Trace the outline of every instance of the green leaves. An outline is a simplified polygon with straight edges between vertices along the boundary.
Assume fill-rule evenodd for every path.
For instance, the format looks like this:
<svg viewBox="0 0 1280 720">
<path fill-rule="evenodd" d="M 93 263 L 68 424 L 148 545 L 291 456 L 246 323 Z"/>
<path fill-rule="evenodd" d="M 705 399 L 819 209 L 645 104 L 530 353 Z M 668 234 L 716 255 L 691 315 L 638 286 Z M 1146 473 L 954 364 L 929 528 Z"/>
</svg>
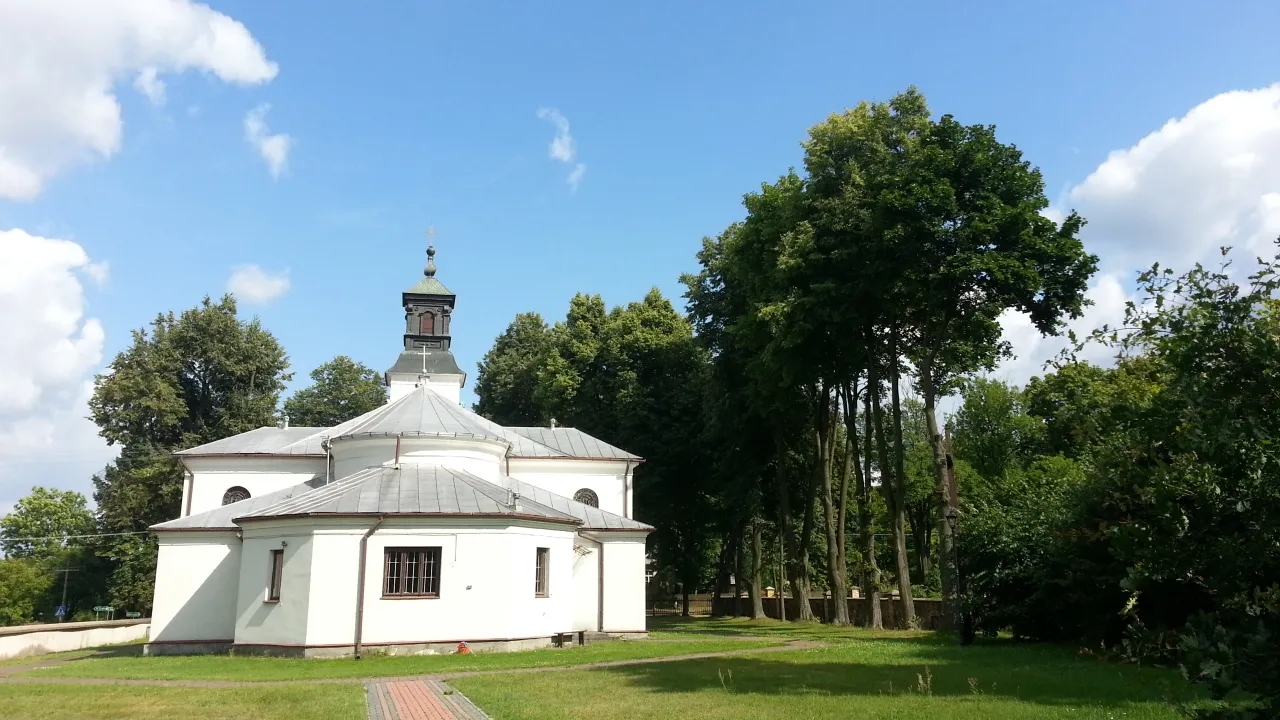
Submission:
<svg viewBox="0 0 1280 720">
<path fill-rule="evenodd" d="M 386 402 L 387 395 L 381 374 L 374 370 L 345 356 L 340 355 L 311 371 L 312 385 L 297 392 L 284 402 L 284 411 L 292 425 L 310 427 L 331 427 L 375 409 Z"/>
<path fill-rule="evenodd" d="M 12 511 L 0 519 L 0 546 L 7 557 L 32 559 L 42 563 L 57 557 L 64 547 L 64 537 L 91 534 L 94 530 L 94 517 L 87 508 L 85 497 L 79 493 L 35 486 L 29 495 L 19 500 Z M 84 544 L 81 538 L 69 541 L 73 545 Z M 42 540 L 23 539 L 25 538 L 50 538 Z"/>
</svg>

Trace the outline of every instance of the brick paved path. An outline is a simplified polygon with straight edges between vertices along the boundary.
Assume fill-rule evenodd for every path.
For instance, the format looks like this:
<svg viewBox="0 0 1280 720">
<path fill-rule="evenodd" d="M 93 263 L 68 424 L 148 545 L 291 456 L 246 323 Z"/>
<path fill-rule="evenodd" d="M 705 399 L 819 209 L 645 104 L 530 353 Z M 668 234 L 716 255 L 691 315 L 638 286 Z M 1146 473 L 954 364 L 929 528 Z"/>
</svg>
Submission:
<svg viewBox="0 0 1280 720">
<path fill-rule="evenodd" d="M 367 684 L 370 720 L 490 720 L 488 716 L 463 695 L 439 680 L 409 680 Z"/>
</svg>

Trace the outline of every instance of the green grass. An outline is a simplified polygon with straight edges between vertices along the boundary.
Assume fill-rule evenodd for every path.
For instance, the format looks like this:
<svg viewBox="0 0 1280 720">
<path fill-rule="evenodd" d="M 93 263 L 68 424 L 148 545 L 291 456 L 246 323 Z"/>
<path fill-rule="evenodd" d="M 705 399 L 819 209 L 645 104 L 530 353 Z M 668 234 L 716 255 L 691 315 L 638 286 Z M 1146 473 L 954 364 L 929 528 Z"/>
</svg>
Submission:
<svg viewBox="0 0 1280 720">
<path fill-rule="evenodd" d="M 0 686 L 0 718 L 21 718 L 25 720 L 62 720 L 69 718 L 88 720 L 170 720 L 189 717 L 204 720 L 241 720 L 248 717 L 257 720 L 362 720 L 367 714 L 364 688 L 359 685 L 304 685 L 216 689 L 49 684 L 11 684 Z"/>
<path fill-rule="evenodd" d="M 880 632 L 768 621 L 674 620 L 663 622 L 664 633 L 747 633 L 759 636 L 824 640 L 831 645 L 817 649 L 571 672 L 525 675 L 516 683 L 500 676 L 460 678 L 451 682 L 497 720 L 667 720 L 673 717 L 736 720 L 743 718 L 787 717 L 811 719 L 878 718 L 910 719 L 1117 718 L 1177 720 L 1177 702 L 1198 701 L 1199 696 L 1172 670 L 1103 663 L 1094 658 L 1083 658 L 1066 648 L 995 640 L 960 649 L 951 636 L 934 633 Z"/>
<path fill-rule="evenodd" d="M 483 670 L 579 665 L 600 662 L 757 648 L 780 644 L 782 640 L 747 641 L 707 636 L 687 636 L 678 640 L 668 639 L 600 642 L 583 647 L 504 653 L 478 653 L 470 655 L 367 656 L 362 659 L 292 659 L 215 655 L 176 657 L 145 657 L 133 655 L 99 656 L 76 660 L 52 667 L 20 673 L 21 677 L 104 678 L 171 680 L 206 680 L 261 681 L 386 677 Z"/>
</svg>

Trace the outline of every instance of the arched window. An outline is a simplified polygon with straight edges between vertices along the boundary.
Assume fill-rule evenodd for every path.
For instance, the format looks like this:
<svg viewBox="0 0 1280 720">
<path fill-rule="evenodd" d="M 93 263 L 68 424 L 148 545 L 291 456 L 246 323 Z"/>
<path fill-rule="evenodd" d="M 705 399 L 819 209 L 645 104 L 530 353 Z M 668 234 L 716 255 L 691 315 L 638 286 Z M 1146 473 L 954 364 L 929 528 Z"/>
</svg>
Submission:
<svg viewBox="0 0 1280 720">
<path fill-rule="evenodd" d="M 434 322 L 435 316 L 430 312 L 425 312 L 421 315 L 420 322 L 420 334 L 426 335 L 430 335 L 434 334 Z"/>
<path fill-rule="evenodd" d="M 249 499 L 251 495 L 244 487 L 236 486 L 229 489 L 225 492 L 221 504 L 225 505 Z"/>
<path fill-rule="evenodd" d="M 599 501 L 598 496 L 592 489 L 583 488 L 574 493 L 573 499 L 577 502 L 597 508 L 599 507 Z"/>
</svg>

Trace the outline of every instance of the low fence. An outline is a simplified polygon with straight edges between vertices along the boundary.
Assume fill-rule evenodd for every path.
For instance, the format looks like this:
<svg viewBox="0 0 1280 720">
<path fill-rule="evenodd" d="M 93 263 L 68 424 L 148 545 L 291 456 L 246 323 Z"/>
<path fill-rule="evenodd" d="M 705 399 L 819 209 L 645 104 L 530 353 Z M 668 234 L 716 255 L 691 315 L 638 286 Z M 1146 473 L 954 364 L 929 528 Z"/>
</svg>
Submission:
<svg viewBox="0 0 1280 720">
<path fill-rule="evenodd" d="M 83 649 L 130 642 L 147 638 L 149 634 L 150 619 L 143 618 L 122 620 L 79 622 L 0 627 L 0 659 L 20 658 L 48 653 Z"/>
<path fill-rule="evenodd" d="M 951 626 L 951 620 L 943 613 L 943 600 L 928 598 L 914 598 L 915 612 L 919 620 L 919 627 L 923 629 L 944 629 Z M 739 598 L 736 605 L 734 597 L 722 597 L 714 600 L 712 610 L 714 615 L 743 616 L 750 614 L 751 600 L 747 597 Z M 905 629 L 905 618 L 902 611 L 900 599 L 881 598 L 882 621 L 884 628 Z M 851 624 L 865 627 L 870 625 L 870 600 L 863 598 L 851 598 L 847 600 Z M 810 598 L 809 603 L 814 616 L 820 619 L 828 617 L 829 603 L 834 601 L 830 598 Z M 779 617 L 779 598 L 763 598 L 763 605 L 766 616 L 775 619 Z M 786 618 L 793 619 L 799 616 L 799 607 L 797 598 L 785 598 Z"/>
</svg>

